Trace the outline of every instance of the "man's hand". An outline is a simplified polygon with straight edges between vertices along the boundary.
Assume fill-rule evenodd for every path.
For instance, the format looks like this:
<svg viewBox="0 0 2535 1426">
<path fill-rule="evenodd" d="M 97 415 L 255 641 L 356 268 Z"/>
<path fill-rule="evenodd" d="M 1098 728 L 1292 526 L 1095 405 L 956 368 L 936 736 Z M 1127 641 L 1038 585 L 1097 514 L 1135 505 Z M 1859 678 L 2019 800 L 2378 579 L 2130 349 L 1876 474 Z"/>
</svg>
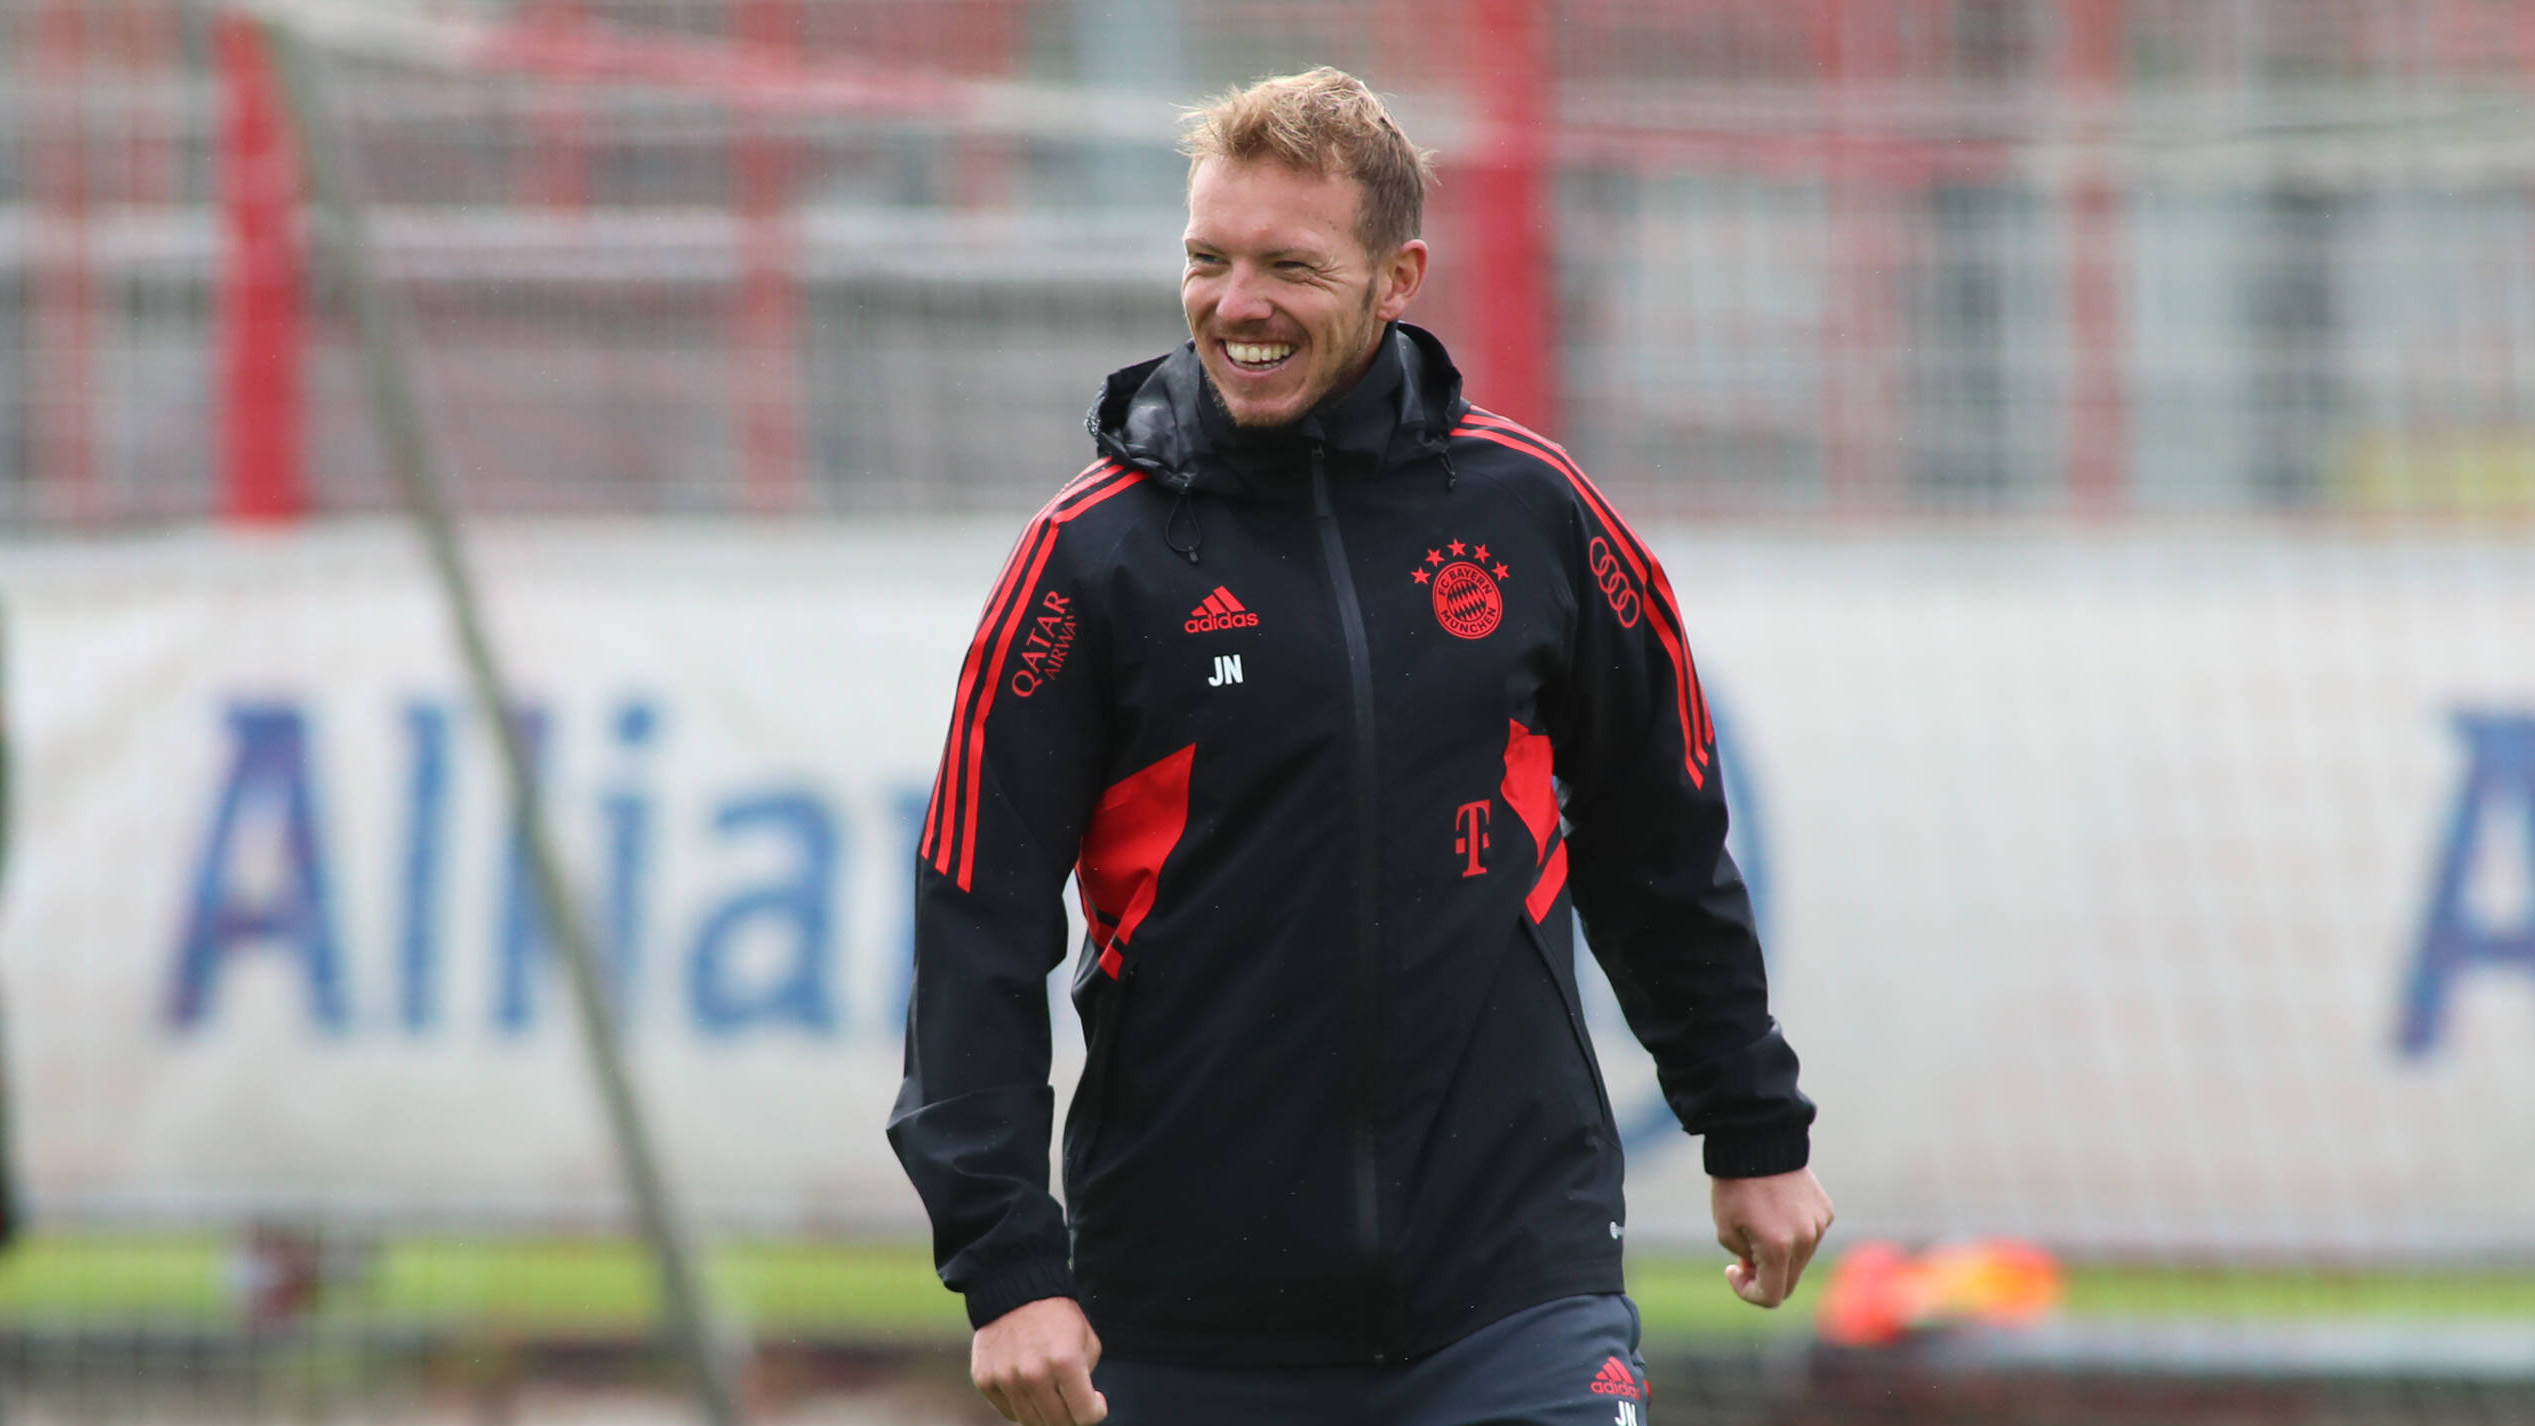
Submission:
<svg viewBox="0 0 2535 1426">
<path fill-rule="evenodd" d="M 1026 1426 L 1091 1426 L 1107 1419 L 1106 1399 L 1092 1385 L 1091 1372 L 1101 1356 L 1100 1343 L 1076 1302 L 1072 1298 L 1058 1297 L 1032 1301 L 993 1320 L 975 1333 L 972 1345 L 972 1381 L 1005 1419 Z"/>
<path fill-rule="evenodd" d="M 1745 1301 L 1763 1308 L 1777 1308 L 1792 1292 L 1834 1216 L 1832 1203 L 1809 1168 L 1756 1179 L 1712 1179 L 1712 1212 L 1719 1243 L 1738 1258 L 1723 1271 L 1730 1286 Z"/>
</svg>

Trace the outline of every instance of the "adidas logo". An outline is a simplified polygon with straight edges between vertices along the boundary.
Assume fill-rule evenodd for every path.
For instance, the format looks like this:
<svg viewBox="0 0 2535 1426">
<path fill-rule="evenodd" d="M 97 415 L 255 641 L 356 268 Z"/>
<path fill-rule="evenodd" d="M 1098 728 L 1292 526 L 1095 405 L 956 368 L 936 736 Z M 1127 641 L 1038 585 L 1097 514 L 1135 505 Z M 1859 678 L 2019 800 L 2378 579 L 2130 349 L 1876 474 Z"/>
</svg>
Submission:
<svg viewBox="0 0 2535 1426">
<path fill-rule="evenodd" d="M 1183 627 L 1189 634 L 1258 626 L 1259 619 L 1255 613 L 1247 610 L 1228 589 L 1218 586 L 1191 614 Z"/>
<path fill-rule="evenodd" d="M 1608 1358 L 1589 1386 L 1594 1394 L 1623 1397 L 1633 1400 L 1642 1400 L 1642 1393 L 1634 1374 L 1622 1360 L 1615 1356 Z"/>
</svg>

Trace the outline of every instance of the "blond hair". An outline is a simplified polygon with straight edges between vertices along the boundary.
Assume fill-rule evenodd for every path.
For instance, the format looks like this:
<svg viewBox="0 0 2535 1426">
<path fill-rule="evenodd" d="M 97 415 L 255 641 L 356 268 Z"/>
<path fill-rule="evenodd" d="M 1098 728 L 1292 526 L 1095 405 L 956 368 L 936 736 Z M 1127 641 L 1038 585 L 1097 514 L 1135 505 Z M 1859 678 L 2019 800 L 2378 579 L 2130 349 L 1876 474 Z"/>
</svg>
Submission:
<svg viewBox="0 0 2535 1426">
<path fill-rule="evenodd" d="M 1410 144 L 1378 96 L 1354 76 L 1324 65 L 1305 72 L 1263 79 L 1186 112 L 1181 150 L 1191 158 L 1191 174 L 1208 157 L 1237 162 L 1273 161 L 1298 171 L 1353 178 L 1361 189 L 1355 235 L 1377 259 L 1420 234 L 1425 193 L 1433 178 L 1430 152 Z"/>
</svg>

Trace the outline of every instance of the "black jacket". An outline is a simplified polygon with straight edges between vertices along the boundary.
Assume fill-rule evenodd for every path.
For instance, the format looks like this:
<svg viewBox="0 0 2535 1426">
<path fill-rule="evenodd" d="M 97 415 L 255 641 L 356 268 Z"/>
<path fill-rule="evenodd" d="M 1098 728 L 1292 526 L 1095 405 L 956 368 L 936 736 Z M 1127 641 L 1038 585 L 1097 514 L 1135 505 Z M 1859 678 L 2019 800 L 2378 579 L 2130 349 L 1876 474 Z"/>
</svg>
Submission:
<svg viewBox="0 0 2535 1426">
<path fill-rule="evenodd" d="M 1077 1295 L 1109 1353 L 1125 1358 L 1249 1364 L 1396 1360 L 1434 1349 L 1508 1312 L 1562 1295 L 1621 1290 L 1622 1151 L 1578 1008 L 1569 898 L 1711 1174 L 1751 1177 L 1801 1168 L 1813 1111 L 1771 1016 L 1747 895 L 1730 858 L 1712 729 L 1669 587 L 1650 554 L 1556 445 L 1460 399 L 1458 374 L 1434 337 L 1401 325 L 1362 381 L 1279 433 L 1236 431 L 1207 394 L 1193 346 L 1112 375 L 1090 418 L 1102 458 L 1039 513 L 1008 559 L 969 651 L 917 865 L 916 966 L 903 1084 L 888 1131 L 932 1218 L 939 1269 L 979 1325 L 1040 1296 Z M 1048 1192 L 1050 1029 L 1042 980 L 1066 952 L 1061 888 L 1074 871 L 1091 930 L 1072 981 L 1090 1045 L 1063 1137 L 1067 1213 Z"/>
</svg>

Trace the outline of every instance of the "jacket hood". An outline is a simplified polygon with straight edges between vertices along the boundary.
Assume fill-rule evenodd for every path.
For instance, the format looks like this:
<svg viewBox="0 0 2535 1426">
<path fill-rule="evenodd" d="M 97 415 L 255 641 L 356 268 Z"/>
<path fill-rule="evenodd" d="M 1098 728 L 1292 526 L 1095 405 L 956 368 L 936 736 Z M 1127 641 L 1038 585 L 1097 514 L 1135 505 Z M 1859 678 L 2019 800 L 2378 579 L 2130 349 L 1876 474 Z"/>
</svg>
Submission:
<svg viewBox="0 0 2535 1426">
<path fill-rule="evenodd" d="M 1444 451 L 1451 428 L 1464 409 L 1460 374 L 1436 336 L 1410 324 L 1394 322 L 1386 330 L 1366 375 L 1288 426 L 1269 429 L 1237 428 L 1212 393 L 1192 339 L 1170 353 L 1118 370 L 1109 376 L 1085 421 L 1101 454 L 1146 471 L 1177 492 L 1199 491 L 1229 497 L 1287 497 L 1299 491 L 1294 474 L 1311 442 L 1319 441 L 1332 475 L 1371 475 L 1417 457 Z"/>
</svg>

